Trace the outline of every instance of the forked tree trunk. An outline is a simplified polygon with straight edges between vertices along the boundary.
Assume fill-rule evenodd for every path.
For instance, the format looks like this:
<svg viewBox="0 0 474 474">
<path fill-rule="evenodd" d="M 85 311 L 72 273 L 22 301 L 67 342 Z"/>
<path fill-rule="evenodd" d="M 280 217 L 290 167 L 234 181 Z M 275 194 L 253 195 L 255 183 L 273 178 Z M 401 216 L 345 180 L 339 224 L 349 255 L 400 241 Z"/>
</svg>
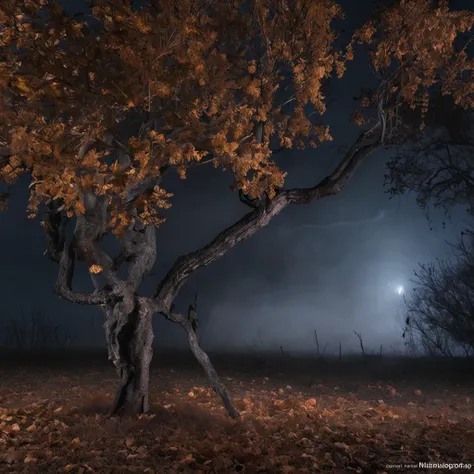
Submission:
<svg viewBox="0 0 474 474">
<path fill-rule="evenodd" d="M 109 357 L 113 360 L 119 379 L 119 385 L 117 389 L 115 399 L 109 415 L 135 415 L 149 412 L 149 368 L 153 353 L 152 349 L 153 335 L 151 313 L 138 306 L 126 317 L 126 321 L 107 321 L 107 340 L 109 348 Z"/>
</svg>

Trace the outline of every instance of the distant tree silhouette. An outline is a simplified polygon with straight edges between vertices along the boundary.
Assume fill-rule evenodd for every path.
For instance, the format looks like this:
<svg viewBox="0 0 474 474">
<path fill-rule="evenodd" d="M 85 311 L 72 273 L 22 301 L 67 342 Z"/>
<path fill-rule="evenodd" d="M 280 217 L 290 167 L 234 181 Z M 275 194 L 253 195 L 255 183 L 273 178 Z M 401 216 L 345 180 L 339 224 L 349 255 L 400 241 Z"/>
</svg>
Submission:
<svg viewBox="0 0 474 474">
<path fill-rule="evenodd" d="M 463 206 L 470 216 L 474 217 L 474 115 L 470 109 L 461 110 L 455 105 L 454 98 L 439 95 L 436 99 L 426 121 L 428 127 L 422 132 L 417 134 L 403 146 L 389 162 L 385 182 L 387 189 L 392 195 L 400 195 L 410 191 L 416 195 L 418 203 L 424 209 L 428 211 L 431 205 L 444 210 L 448 217 L 455 206 Z"/>
<path fill-rule="evenodd" d="M 465 355 L 474 356 L 474 233 L 468 232 L 462 236 L 454 247 L 455 253 L 451 259 L 440 261 L 435 264 L 421 264 L 415 280 L 416 288 L 406 302 L 407 312 L 405 336 L 411 344 L 420 345 L 429 354 L 453 356 L 461 350 Z"/>
</svg>

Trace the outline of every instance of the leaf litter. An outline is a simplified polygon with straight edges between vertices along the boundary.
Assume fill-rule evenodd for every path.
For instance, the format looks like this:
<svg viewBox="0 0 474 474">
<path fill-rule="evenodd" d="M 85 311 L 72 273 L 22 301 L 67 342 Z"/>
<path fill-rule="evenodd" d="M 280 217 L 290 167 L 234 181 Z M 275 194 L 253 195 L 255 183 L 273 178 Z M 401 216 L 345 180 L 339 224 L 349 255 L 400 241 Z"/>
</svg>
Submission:
<svg viewBox="0 0 474 474">
<path fill-rule="evenodd" d="M 120 420 L 105 415 L 112 401 L 116 383 L 109 366 L 96 370 L 66 373 L 50 369 L 47 373 L 38 367 L 16 372 L 1 371 L 0 400 L 0 472 L 11 473 L 159 473 L 305 473 L 328 472 L 383 473 L 387 464 L 430 462 L 471 462 L 474 458 L 474 430 L 471 397 L 462 387 L 451 387 L 431 394 L 417 386 L 376 381 L 360 385 L 358 390 L 348 391 L 342 388 L 343 383 L 313 385 L 309 389 L 290 376 L 282 375 L 250 379 L 237 373 L 223 379 L 233 395 L 235 405 L 241 415 L 236 421 L 228 418 L 218 397 L 207 387 L 203 376 L 169 369 L 153 369 L 151 375 L 150 400 L 153 413 Z"/>
</svg>

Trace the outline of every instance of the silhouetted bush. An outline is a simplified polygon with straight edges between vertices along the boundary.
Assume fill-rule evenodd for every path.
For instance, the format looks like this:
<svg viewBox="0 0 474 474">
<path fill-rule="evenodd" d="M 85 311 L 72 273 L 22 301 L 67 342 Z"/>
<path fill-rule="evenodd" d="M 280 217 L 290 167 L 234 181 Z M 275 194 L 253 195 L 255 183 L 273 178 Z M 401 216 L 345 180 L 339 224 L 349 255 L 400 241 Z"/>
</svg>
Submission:
<svg viewBox="0 0 474 474">
<path fill-rule="evenodd" d="M 407 345 L 413 348 L 420 347 L 425 354 L 452 356 L 462 353 L 469 356 L 474 355 L 474 232 L 465 232 L 454 246 L 454 256 L 450 259 L 428 264 L 420 264 L 420 269 L 415 274 L 416 278 L 413 282 L 417 285 L 410 298 L 406 300 L 406 325 L 404 336 L 407 340 Z"/>
<path fill-rule="evenodd" d="M 37 310 L 30 313 L 28 318 L 22 309 L 20 318 L 13 319 L 0 329 L 0 332 L 3 336 L 3 346 L 16 349 L 21 351 L 26 350 L 46 348 L 58 348 L 70 346 L 70 336 L 65 330 L 61 329 L 59 325 L 55 325 L 43 312 Z"/>
</svg>

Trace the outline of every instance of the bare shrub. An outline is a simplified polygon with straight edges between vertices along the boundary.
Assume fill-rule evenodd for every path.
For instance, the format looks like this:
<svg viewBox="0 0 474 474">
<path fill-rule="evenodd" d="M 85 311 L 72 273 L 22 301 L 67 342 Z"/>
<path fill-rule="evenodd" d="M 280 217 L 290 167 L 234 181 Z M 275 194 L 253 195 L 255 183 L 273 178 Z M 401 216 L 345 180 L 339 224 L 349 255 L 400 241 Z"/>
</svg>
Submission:
<svg viewBox="0 0 474 474">
<path fill-rule="evenodd" d="M 453 356 L 461 354 L 469 356 L 474 355 L 474 232 L 464 232 L 457 243 L 453 245 L 454 255 L 450 260 L 438 260 L 436 264 L 420 264 L 419 269 L 416 273 L 414 282 L 416 286 L 410 298 L 406 300 L 406 327 L 403 335 L 407 340 L 407 345 L 411 347 L 418 346 L 426 355 L 436 355 Z"/>
<path fill-rule="evenodd" d="M 26 350 L 49 348 L 60 348 L 69 346 L 71 341 L 68 333 L 58 325 L 56 325 L 41 311 L 35 310 L 27 317 L 22 309 L 20 318 L 12 319 L 4 326 L 0 330 L 0 334 L 3 334 L 3 345 L 10 348 L 14 348 L 21 351 Z"/>
</svg>

